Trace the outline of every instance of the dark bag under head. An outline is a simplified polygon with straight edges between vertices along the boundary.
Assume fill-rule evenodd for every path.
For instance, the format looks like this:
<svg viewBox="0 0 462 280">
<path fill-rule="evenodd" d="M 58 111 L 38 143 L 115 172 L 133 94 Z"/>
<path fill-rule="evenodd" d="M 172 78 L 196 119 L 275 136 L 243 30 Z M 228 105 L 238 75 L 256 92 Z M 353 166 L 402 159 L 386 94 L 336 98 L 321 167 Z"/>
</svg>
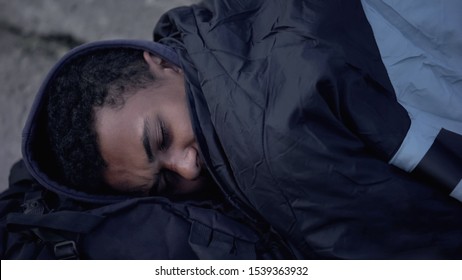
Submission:
<svg viewBox="0 0 462 280">
<path fill-rule="evenodd" d="M 2 259 L 240 259 L 285 258 L 291 257 L 275 239 L 271 234 L 264 234 L 219 210 L 220 205 L 209 201 L 193 202 L 173 202 L 167 198 L 159 197 L 136 198 L 101 206 L 83 203 L 61 197 L 41 187 L 33 180 L 21 162 L 13 167 L 10 177 L 10 188 L 0 196 L 0 254 Z"/>
</svg>

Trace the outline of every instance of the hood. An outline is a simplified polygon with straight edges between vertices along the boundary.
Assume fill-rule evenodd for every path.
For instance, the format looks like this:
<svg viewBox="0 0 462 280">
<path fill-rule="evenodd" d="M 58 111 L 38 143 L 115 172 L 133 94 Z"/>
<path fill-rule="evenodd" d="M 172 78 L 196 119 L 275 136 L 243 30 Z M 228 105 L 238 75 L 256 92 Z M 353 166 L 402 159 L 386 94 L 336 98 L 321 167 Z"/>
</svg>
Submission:
<svg viewBox="0 0 462 280">
<path fill-rule="evenodd" d="M 108 195 L 90 194 L 70 187 L 60 180 L 55 167 L 57 163 L 52 161 L 50 146 L 48 142 L 47 129 L 47 112 L 46 107 L 48 96 L 48 88 L 54 78 L 63 66 L 73 59 L 77 57 L 97 50 L 119 48 L 132 48 L 150 52 L 163 58 L 169 62 L 179 66 L 180 64 L 175 50 L 170 47 L 152 41 L 136 40 L 110 40 L 106 41 L 98 41 L 82 45 L 73 49 L 60 59 L 47 75 L 40 88 L 36 96 L 24 128 L 22 136 L 22 149 L 23 159 L 28 170 L 35 179 L 45 188 L 55 193 L 81 201 L 96 203 L 110 203 L 130 198 L 122 195 Z"/>
</svg>

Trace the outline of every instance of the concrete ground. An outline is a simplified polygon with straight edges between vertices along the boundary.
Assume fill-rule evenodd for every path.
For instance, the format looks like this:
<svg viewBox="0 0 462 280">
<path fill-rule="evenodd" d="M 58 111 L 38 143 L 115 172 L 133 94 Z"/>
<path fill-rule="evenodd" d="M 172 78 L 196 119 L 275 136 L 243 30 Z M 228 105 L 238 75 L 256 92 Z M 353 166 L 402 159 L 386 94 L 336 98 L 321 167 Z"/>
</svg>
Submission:
<svg viewBox="0 0 462 280">
<path fill-rule="evenodd" d="M 12 164 L 21 158 L 21 131 L 36 93 L 43 79 L 54 63 L 66 52 L 71 48 L 82 43 L 96 40 L 124 38 L 129 39 L 151 39 L 151 32 L 160 15 L 171 8 L 183 5 L 188 5 L 198 2 L 198 0 L 107 0 L 103 1 L 89 0 L 0 0 L 0 179 L 0 191 L 7 189 L 9 170 Z"/>
</svg>

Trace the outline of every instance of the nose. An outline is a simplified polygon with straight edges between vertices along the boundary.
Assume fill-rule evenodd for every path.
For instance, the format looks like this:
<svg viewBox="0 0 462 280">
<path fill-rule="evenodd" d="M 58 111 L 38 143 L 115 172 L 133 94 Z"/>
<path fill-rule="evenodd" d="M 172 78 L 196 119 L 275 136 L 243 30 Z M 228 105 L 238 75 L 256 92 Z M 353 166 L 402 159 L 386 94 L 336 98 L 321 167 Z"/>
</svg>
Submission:
<svg viewBox="0 0 462 280">
<path fill-rule="evenodd" d="M 193 180 L 199 177 L 201 171 L 201 167 L 198 158 L 198 151 L 194 147 L 190 146 L 184 149 L 175 151 L 172 152 L 166 161 L 166 165 L 165 167 L 171 171 L 176 173 L 182 177 L 187 180 Z"/>
</svg>

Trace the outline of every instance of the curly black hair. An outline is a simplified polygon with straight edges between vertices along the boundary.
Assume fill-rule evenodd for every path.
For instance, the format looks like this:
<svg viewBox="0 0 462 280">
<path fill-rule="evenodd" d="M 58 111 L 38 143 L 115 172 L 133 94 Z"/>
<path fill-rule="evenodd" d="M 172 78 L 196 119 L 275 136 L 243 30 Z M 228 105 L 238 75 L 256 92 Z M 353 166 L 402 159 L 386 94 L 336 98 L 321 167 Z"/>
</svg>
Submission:
<svg viewBox="0 0 462 280">
<path fill-rule="evenodd" d="M 75 58 L 64 66 L 53 80 L 48 90 L 49 97 L 47 106 L 48 120 L 47 132 L 52 153 L 62 180 L 71 187 L 91 193 L 100 193 L 109 189 L 103 178 L 103 172 L 107 165 L 102 157 L 98 146 L 97 137 L 94 127 L 94 114 L 95 108 L 106 106 L 117 108 L 123 106 L 127 97 L 140 89 L 147 87 L 155 82 L 155 78 L 149 70 L 149 65 L 143 60 L 143 51 L 127 48 L 100 50 Z"/>
</svg>

